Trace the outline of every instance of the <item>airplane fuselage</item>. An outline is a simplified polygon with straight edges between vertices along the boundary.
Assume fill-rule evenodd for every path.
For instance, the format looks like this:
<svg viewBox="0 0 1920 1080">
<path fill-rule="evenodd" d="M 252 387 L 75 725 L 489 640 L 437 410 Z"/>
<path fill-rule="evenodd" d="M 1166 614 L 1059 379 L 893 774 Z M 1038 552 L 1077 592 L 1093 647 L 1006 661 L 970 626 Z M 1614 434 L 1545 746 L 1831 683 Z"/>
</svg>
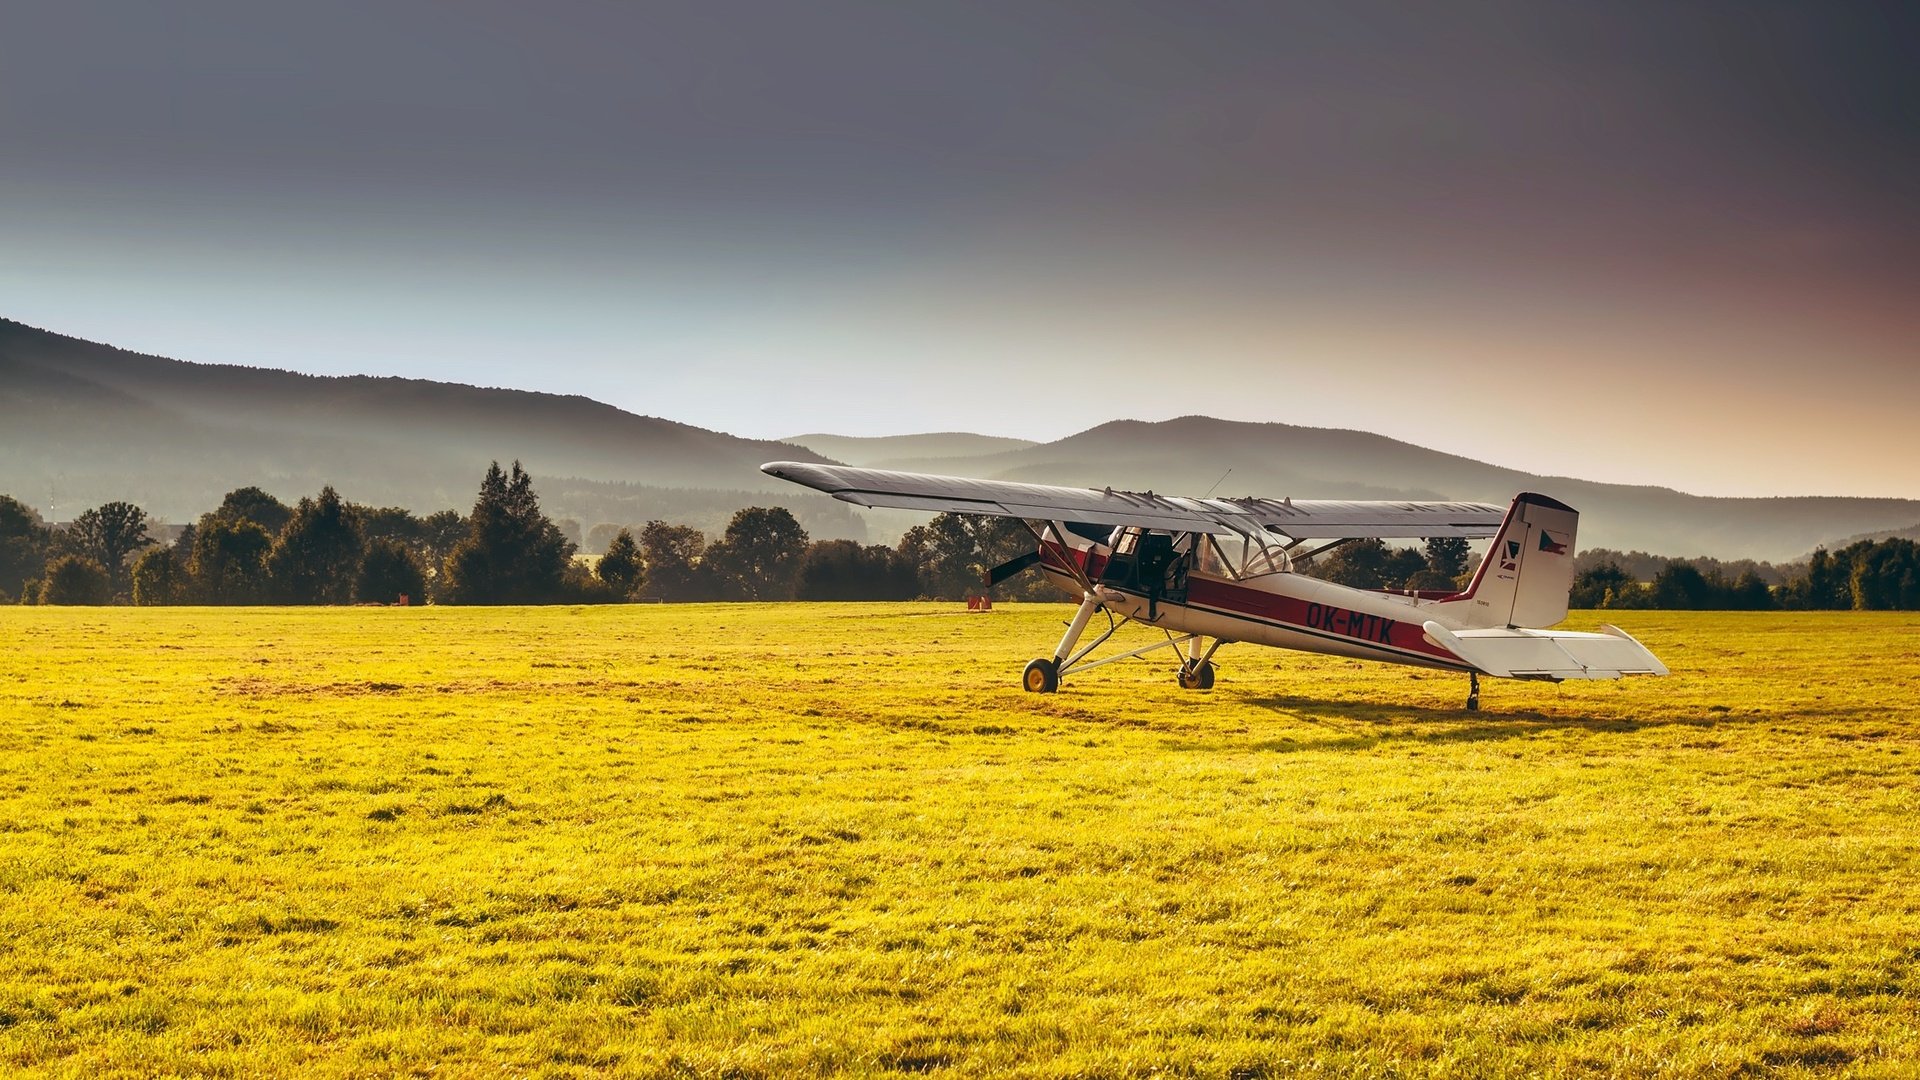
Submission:
<svg viewBox="0 0 1920 1080">
<path fill-rule="evenodd" d="M 1042 551 L 1041 569 L 1052 584 L 1077 600 L 1085 591 L 1077 575 L 1066 567 L 1069 558 L 1095 581 L 1099 600 L 1108 608 L 1144 624 L 1184 634 L 1379 661 L 1464 671 L 1473 667 L 1426 637 L 1421 625 L 1429 620 L 1451 623 L 1438 603 L 1412 596 L 1357 589 L 1290 572 L 1277 572 L 1239 580 L 1195 570 L 1186 574 L 1184 599 L 1150 597 L 1142 588 L 1099 582 L 1103 559 L 1099 552 L 1049 543 Z"/>
</svg>

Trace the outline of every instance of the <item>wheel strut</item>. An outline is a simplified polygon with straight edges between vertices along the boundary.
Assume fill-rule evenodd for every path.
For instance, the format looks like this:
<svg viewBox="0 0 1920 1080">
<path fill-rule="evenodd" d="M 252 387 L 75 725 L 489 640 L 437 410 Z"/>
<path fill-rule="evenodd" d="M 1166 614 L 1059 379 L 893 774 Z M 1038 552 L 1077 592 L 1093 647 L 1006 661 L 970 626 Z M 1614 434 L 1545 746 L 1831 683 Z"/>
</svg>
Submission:
<svg viewBox="0 0 1920 1080">
<path fill-rule="evenodd" d="M 1465 708 L 1469 711 L 1477 711 L 1479 707 L 1479 691 L 1478 672 L 1470 672 L 1470 689 Z"/>
</svg>

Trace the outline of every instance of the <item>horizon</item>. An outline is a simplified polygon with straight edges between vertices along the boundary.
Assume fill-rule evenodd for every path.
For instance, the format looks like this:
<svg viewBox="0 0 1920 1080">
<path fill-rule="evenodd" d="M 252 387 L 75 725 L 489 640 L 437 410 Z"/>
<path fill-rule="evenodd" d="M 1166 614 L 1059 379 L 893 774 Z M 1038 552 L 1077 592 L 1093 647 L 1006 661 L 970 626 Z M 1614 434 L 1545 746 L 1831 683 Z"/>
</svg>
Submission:
<svg viewBox="0 0 1920 1080">
<path fill-rule="evenodd" d="M 752 438 L 960 431 L 1049 442 L 1121 417 L 1157 422 L 1186 415 L 1357 431 L 1532 473 L 1728 497 L 1920 497 L 1908 430 L 1920 391 L 1920 214 L 1907 194 L 1920 143 L 1895 104 L 1920 92 L 1900 45 L 1920 30 L 1912 9 L 1586 8 L 1578 5 L 1165 11 L 1131 4 L 1015 13 L 760 4 L 530 13 L 508 5 L 350 5 L 284 12 L 231 3 L 166 12 L 123 1 L 83 12 L 31 1 L 0 51 L 0 133 L 17 152 L 0 161 L 0 287 L 18 321 L 153 356 L 320 374 L 405 377 L 585 397 L 629 411 Z"/>
<path fill-rule="evenodd" d="M 1402 439 L 1386 433 L 1355 428 L 1329 427 L 1280 421 L 1245 421 L 1194 413 L 1154 420 L 1132 417 L 1114 417 L 1049 438 L 952 429 L 935 431 L 908 431 L 865 435 L 819 430 L 784 436 L 763 436 L 712 428 L 706 429 L 739 438 L 783 443 L 815 450 L 795 441 L 798 437 L 815 436 L 876 440 L 954 435 L 1020 439 L 1039 445 L 1046 445 L 1115 424 L 1130 423 L 1159 424 L 1188 419 L 1205 420 L 1237 424 L 1262 424 L 1320 431 L 1349 432 L 1380 437 L 1420 449 L 1446 454 L 1452 452 Z M 202 366 L 231 367 L 335 379 L 374 378 L 399 378 L 479 389 L 569 397 L 609 406 L 631 415 L 646 417 L 585 394 L 421 379 L 413 376 L 393 376 L 362 372 L 314 373 L 255 365 L 213 364 L 125 348 L 110 342 L 88 341 L 88 343 L 148 357 Z M 1815 492 L 1793 492 L 1763 495 L 1725 495 L 1687 490 L 1659 484 L 1626 484 L 1625 486 L 1664 488 L 1685 495 L 1711 498 L 1758 499 L 1781 498 L 1791 499 L 1802 498 L 1882 499 L 1917 501 L 1908 496 L 1888 495 L 1845 495 Z M 1592 477 L 1540 473 L 1523 465 L 1455 454 L 1486 465 L 1532 474 L 1544 480 L 1561 479 L 1605 483 Z M 82 341 L 88 340 L 0 315 L 0 321 L 12 322 L 40 332 Z M 654 416 L 650 418 L 676 423 L 687 423 L 671 416 Z"/>
</svg>

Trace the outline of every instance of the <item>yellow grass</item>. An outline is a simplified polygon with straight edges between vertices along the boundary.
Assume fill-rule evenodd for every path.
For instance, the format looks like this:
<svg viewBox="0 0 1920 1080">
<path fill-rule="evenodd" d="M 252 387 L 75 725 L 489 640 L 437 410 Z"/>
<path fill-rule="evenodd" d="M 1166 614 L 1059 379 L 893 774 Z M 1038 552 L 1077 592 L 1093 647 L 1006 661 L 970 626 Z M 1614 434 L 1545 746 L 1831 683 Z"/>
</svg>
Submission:
<svg viewBox="0 0 1920 1080">
<path fill-rule="evenodd" d="M 1069 609 L 1042 604 L 971 616 L 923 605 L 568 609 L 120 610 L 0 609 L 0 1071 L 82 1075 L 663 1075 L 1408 1076 L 1920 1074 L 1920 717 L 1920 617 L 1856 615 L 1621 615 L 1676 671 L 1671 679 L 1556 687 L 1488 681 L 1480 714 L 1463 713 L 1461 677 L 1242 647 L 1223 651 L 1214 693 L 1179 691 L 1164 662 L 1113 665 L 1039 698 L 1016 688 L 1021 664 L 1049 650 Z"/>
</svg>

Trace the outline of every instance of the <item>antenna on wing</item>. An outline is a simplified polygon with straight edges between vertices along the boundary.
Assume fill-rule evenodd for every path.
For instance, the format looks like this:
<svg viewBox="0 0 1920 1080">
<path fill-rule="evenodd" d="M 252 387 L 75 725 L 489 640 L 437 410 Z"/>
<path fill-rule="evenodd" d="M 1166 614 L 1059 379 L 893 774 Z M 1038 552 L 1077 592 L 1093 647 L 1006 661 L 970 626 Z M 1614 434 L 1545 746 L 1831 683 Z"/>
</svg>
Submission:
<svg viewBox="0 0 1920 1080">
<path fill-rule="evenodd" d="M 1206 493 L 1202 498 L 1210 498 L 1220 485 L 1233 470 L 1230 466 Z"/>
</svg>

